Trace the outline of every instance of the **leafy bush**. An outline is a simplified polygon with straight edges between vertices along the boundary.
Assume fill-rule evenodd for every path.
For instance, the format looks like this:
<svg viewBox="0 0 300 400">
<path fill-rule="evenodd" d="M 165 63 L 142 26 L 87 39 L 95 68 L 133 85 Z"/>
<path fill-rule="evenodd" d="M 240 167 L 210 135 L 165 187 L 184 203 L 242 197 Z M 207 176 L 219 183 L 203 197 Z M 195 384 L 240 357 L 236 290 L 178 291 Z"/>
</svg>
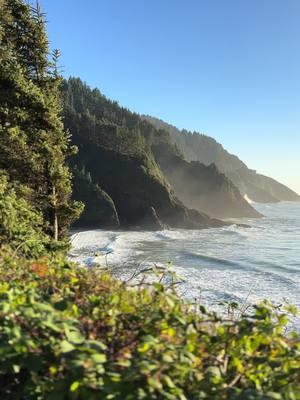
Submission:
<svg viewBox="0 0 300 400">
<path fill-rule="evenodd" d="M 267 303 L 257 306 L 254 312 L 237 320 L 222 320 L 202 307 L 188 306 L 170 289 L 166 289 L 158 282 L 147 288 L 140 286 L 131 287 L 113 278 L 99 269 L 88 270 L 72 265 L 63 258 L 52 260 L 43 257 L 37 261 L 15 259 L 9 254 L 3 252 L 1 260 L 0 309 L 0 372 L 1 400 L 12 399 L 47 399 L 51 400 L 70 399 L 190 399 L 287 399 L 294 400 L 300 398 L 300 348 L 298 336 L 284 334 L 287 318 L 286 314 Z"/>
</svg>

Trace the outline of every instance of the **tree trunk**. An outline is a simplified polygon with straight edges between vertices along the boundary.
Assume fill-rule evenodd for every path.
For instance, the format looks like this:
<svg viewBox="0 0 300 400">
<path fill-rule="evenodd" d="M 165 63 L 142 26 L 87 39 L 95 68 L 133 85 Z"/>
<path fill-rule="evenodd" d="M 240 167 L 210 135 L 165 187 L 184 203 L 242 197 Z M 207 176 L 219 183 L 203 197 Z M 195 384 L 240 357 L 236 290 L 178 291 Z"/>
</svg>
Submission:
<svg viewBox="0 0 300 400">
<path fill-rule="evenodd" d="M 53 236 L 54 240 L 58 241 L 58 220 L 56 208 L 57 204 L 56 197 L 56 190 L 54 185 L 53 187 Z"/>
</svg>

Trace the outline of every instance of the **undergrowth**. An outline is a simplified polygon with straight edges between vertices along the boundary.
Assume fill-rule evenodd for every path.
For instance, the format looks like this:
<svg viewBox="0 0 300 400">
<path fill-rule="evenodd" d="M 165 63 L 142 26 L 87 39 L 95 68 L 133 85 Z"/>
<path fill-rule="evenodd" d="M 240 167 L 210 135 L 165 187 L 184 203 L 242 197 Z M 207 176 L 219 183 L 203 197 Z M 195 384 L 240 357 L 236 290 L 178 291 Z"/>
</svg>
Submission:
<svg viewBox="0 0 300 400">
<path fill-rule="evenodd" d="M 291 308 L 284 312 L 266 302 L 256 307 L 238 320 L 219 318 L 216 314 L 208 312 L 201 306 L 189 305 L 177 296 L 174 290 L 159 283 L 153 283 L 149 288 L 142 285 L 130 286 L 95 268 L 88 270 L 72 264 L 64 258 L 43 258 L 33 261 L 12 257 L 9 252 L 2 253 L 0 271 L 0 376 L 1 400 L 12 399 L 84 400 L 103 399 L 186 399 L 190 400 L 207 399 L 300 399 L 300 350 L 299 337 L 295 334 L 286 335 L 287 313 L 295 311 Z"/>
</svg>

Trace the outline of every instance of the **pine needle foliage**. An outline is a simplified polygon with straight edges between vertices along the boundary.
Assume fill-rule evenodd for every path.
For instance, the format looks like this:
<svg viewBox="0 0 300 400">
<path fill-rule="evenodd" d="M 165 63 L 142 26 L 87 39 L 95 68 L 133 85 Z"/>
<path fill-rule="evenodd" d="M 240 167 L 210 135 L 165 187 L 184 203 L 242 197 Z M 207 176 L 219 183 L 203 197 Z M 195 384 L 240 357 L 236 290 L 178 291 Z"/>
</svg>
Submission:
<svg viewBox="0 0 300 400">
<path fill-rule="evenodd" d="M 26 200 L 42 215 L 44 222 L 44 232 L 55 240 L 65 237 L 69 225 L 79 214 L 81 207 L 70 200 L 71 194 L 71 176 L 66 163 L 66 157 L 72 153 L 68 134 L 64 129 L 61 116 L 62 108 L 60 89 L 61 81 L 58 71 L 57 62 L 58 55 L 56 51 L 51 60 L 49 56 L 48 42 L 45 30 L 45 18 L 38 3 L 34 8 L 22 0 L 1 0 L 0 17 L 0 168 L 5 171 L 12 185 L 16 186 L 21 185 L 28 187 Z"/>
</svg>

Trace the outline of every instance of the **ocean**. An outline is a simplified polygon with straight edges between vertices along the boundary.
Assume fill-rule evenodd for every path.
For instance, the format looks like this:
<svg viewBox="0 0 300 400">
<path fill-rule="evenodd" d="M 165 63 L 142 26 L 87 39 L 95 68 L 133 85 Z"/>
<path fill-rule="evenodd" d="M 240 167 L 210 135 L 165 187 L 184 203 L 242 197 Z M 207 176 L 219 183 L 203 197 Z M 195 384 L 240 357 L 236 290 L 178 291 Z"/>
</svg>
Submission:
<svg viewBox="0 0 300 400">
<path fill-rule="evenodd" d="M 184 281 L 178 290 L 188 299 L 200 298 L 203 304 L 220 311 L 220 303 L 234 302 L 254 304 L 266 298 L 278 305 L 286 302 L 296 305 L 300 310 L 300 203 L 284 202 L 276 204 L 252 204 L 264 217 L 260 219 L 244 219 L 234 220 L 234 224 L 223 228 L 200 230 L 167 230 L 154 232 L 142 231 L 114 231 L 94 230 L 72 233 L 72 246 L 70 258 L 88 266 L 106 265 L 116 276 L 127 279 L 137 267 L 143 269 L 155 264 L 163 266 L 171 262 L 173 271 Z M 238 227 L 237 223 L 246 224 L 250 227 Z M 300 325 L 300 320 L 296 319 L 297 329 Z"/>
</svg>

